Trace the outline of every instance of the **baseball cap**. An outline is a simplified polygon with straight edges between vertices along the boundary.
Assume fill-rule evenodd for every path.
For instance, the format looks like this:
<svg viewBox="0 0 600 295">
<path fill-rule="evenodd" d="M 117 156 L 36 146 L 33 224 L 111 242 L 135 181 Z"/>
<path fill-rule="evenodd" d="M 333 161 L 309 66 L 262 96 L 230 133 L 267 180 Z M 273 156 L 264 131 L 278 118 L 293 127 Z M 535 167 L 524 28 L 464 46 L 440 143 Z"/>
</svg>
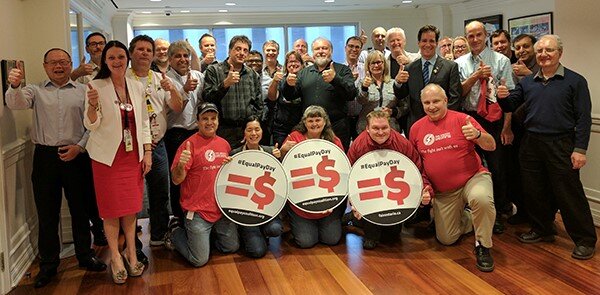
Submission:
<svg viewBox="0 0 600 295">
<path fill-rule="evenodd" d="M 204 102 L 206 103 L 202 103 L 198 108 L 198 116 L 201 115 L 206 112 L 212 111 L 217 113 L 218 114 L 219 112 L 217 107 L 214 103 L 210 103 Z"/>
</svg>

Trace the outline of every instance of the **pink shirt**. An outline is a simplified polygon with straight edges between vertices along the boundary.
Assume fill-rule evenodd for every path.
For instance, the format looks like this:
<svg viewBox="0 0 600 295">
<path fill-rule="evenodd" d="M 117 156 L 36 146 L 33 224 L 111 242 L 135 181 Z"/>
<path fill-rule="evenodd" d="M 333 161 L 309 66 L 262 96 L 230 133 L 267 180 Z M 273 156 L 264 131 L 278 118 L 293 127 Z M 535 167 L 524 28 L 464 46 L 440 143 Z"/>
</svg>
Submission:
<svg viewBox="0 0 600 295">
<path fill-rule="evenodd" d="M 220 219 L 222 214 L 217 204 L 214 190 L 217 174 L 223 163 L 224 159 L 228 156 L 231 149 L 227 141 L 218 136 L 208 138 L 202 137 L 198 132 L 183 142 L 177 151 L 171 169 L 175 168 L 179 162 L 180 155 L 186 147 L 186 142 L 190 141 L 192 152 L 192 157 L 184 168 L 187 173 L 186 177 L 180 186 L 181 194 L 180 203 L 183 210 L 196 212 L 205 220 L 209 222 L 215 222 Z"/>
<path fill-rule="evenodd" d="M 482 164 L 481 160 L 475 150 L 475 143 L 466 139 L 462 132 L 462 126 L 466 124 L 467 114 L 454 111 L 448 110 L 445 117 L 437 121 L 433 122 L 426 116 L 417 121 L 411 128 L 410 133 L 410 140 L 417 149 L 422 158 L 425 171 L 436 192 L 446 192 L 455 190 L 464 186 L 471 177 L 478 173 L 488 171 Z M 487 132 L 474 119 L 470 119 L 471 123 L 482 132 Z"/>
</svg>

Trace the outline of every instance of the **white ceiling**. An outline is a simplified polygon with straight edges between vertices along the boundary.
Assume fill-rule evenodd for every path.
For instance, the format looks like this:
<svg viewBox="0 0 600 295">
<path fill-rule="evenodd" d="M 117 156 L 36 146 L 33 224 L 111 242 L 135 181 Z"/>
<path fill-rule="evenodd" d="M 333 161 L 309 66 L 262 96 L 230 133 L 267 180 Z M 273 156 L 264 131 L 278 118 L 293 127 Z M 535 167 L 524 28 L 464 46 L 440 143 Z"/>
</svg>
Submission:
<svg viewBox="0 0 600 295">
<path fill-rule="evenodd" d="M 285 12 L 307 12 L 341 10 L 349 11 L 354 10 L 389 9 L 406 7 L 425 6 L 465 2 L 468 0 L 412 0 L 412 3 L 408 3 L 404 4 L 402 0 L 337 0 L 333 3 L 325 3 L 324 0 L 194 0 L 164 0 L 160 1 L 140 0 L 107 0 L 112 2 L 122 11 L 133 11 L 138 13 L 147 12 L 164 14 L 168 10 L 174 15 L 179 15 L 187 13 L 182 11 L 190 10 L 190 13 L 218 13 L 222 9 L 227 9 L 229 13 Z M 226 1 L 236 3 L 236 6 L 225 6 Z"/>
</svg>

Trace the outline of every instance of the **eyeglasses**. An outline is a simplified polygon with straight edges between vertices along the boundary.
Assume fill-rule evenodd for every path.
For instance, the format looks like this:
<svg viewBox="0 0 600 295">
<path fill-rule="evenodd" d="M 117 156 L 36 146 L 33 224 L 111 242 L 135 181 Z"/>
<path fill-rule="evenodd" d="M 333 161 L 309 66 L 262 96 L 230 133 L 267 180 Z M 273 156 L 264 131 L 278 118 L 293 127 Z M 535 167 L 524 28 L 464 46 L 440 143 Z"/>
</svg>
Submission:
<svg viewBox="0 0 600 295">
<path fill-rule="evenodd" d="M 106 43 L 103 41 L 99 41 L 101 42 L 90 42 L 86 45 L 89 47 L 97 47 L 104 46 Z"/>
<path fill-rule="evenodd" d="M 457 45 L 453 47 L 455 48 L 453 49 L 466 49 L 466 45 Z"/>
<path fill-rule="evenodd" d="M 376 66 L 381 65 L 383 64 L 383 61 L 379 61 L 381 60 L 377 61 L 374 61 L 369 64 L 372 65 L 378 65 Z"/>
<path fill-rule="evenodd" d="M 54 67 L 58 64 L 64 67 L 69 66 L 71 63 L 71 61 L 67 60 L 55 60 L 53 61 L 49 61 L 43 62 L 46 64 L 52 66 L 50 67 Z"/>
<path fill-rule="evenodd" d="M 259 64 L 263 62 L 262 60 L 246 60 L 245 62 L 248 64 Z"/>
<path fill-rule="evenodd" d="M 551 54 L 549 53 L 553 53 L 559 49 L 556 48 L 540 48 L 536 50 L 537 55 L 538 54 L 541 54 L 545 52 Z"/>
</svg>

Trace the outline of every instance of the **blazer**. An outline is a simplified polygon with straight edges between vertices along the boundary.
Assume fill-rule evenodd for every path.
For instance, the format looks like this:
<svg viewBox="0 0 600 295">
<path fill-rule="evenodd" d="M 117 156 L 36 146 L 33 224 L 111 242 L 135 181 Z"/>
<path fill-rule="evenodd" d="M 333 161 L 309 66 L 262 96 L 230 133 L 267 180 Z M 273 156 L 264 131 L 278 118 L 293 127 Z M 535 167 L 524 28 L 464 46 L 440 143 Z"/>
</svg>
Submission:
<svg viewBox="0 0 600 295">
<path fill-rule="evenodd" d="M 425 87 L 423 79 L 422 63 L 422 59 L 420 58 L 406 66 L 405 70 L 409 73 L 409 81 L 400 85 L 396 81 L 394 84 L 394 92 L 399 100 L 403 100 L 408 104 L 409 110 L 407 122 L 407 132 L 414 123 L 425 115 L 420 98 L 420 92 Z M 448 98 L 448 108 L 454 110 L 460 111 L 462 90 L 458 65 L 453 61 L 446 60 L 438 55 L 434 64 L 429 83 L 435 83 L 442 87 L 445 91 Z M 406 134 L 408 138 L 408 132 Z"/>
<path fill-rule="evenodd" d="M 89 106 L 87 94 L 86 95 L 84 123 L 85 127 L 90 130 L 90 136 L 88 141 L 86 147 L 91 159 L 111 167 L 119 146 L 123 139 L 123 133 L 122 122 L 119 105 L 116 103 L 118 100 L 111 78 L 106 79 L 97 79 L 89 82 L 98 92 L 100 110 L 96 121 L 92 123 L 87 115 Z M 145 99 L 145 93 L 142 83 L 126 77 L 127 88 L 133 107 L 133 111 L 135 118 L 137 143 L 138 147 L 139 161 L 142 161 L 144 152 L 143 144 L 151 144 L 151 138 L 149 122 Z"/>
</svg>

